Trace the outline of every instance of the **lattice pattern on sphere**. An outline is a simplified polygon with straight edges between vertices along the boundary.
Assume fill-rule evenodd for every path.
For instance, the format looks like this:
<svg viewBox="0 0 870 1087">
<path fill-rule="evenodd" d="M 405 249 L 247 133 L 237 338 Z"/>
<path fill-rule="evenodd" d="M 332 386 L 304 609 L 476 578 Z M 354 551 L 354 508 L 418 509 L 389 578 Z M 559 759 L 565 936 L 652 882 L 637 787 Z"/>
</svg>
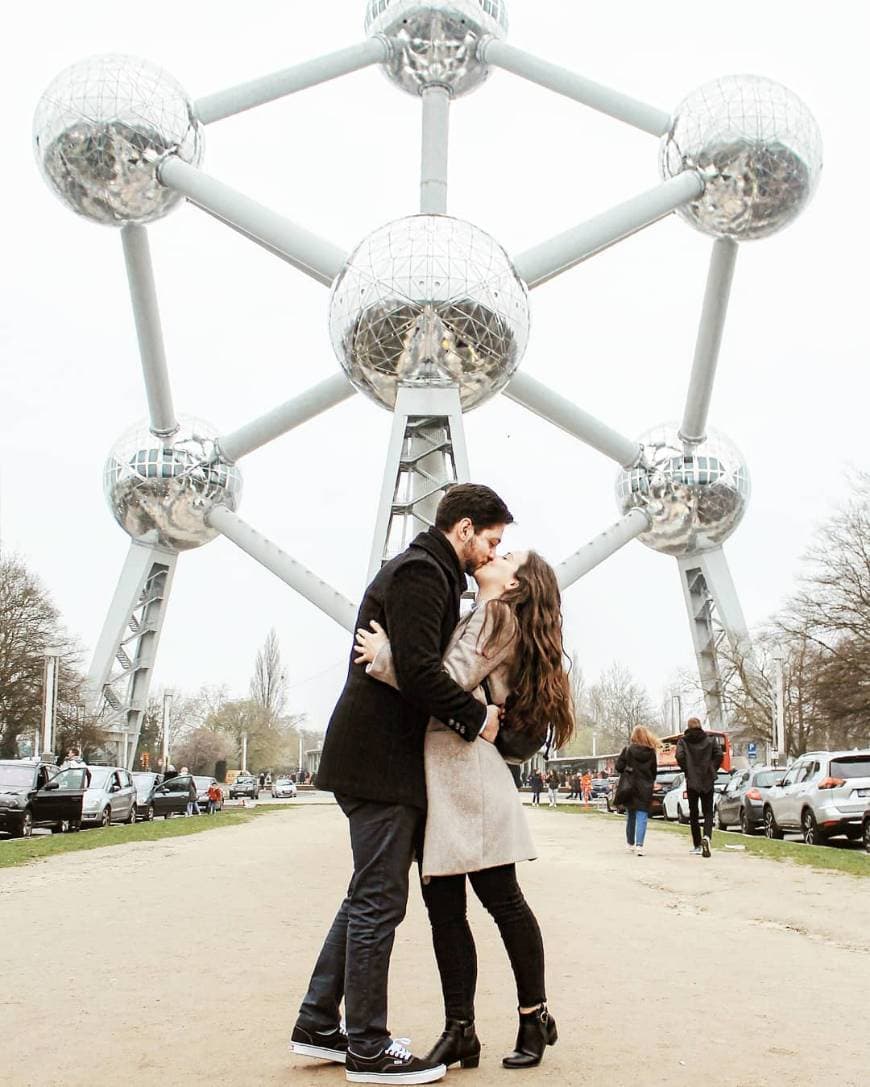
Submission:
<svg viewBox="0 0 870 1087">
<path fill-rule="evenodd" d="M 216 460 L 215 440 L 218 429 L 202 420 L 187 416 L 180 418 L 178 432 L 167 438 L 156 437 L 144 421 L 125 433 L 111 450 L 104 467 L 104 492 L 108 505 L 119 524 L 132 538 L 141 542 L 181 550 L 198 547 L 216 537 L 217 533 L 206 522 L 206 515 L 217 503 L 235 511 L 241 499 L 242 479 L 239 468 Z"/>
<path fill-rule="evenodd" d="M 471 408 L 498 392 L 507 383 L 521 361 L 528 341 L 529 317 L 527 293 L 504 250 L 490 236 L 470 223 L 444 216 L 419 215 L 396 221 L 373 233 L 355 250 L 334 286 L 330 314 L 332 342 L 342 366 L 355 386 L 389 408 L 394 407 L 399 382 L 458 384 L 463 408 Z"/>
<path fill-rule="evenodd" d="M 670 131 L 662 144 L 660 161 L 663 177 L 673 177 L 687 169 L 699 169 L 707 179 L 704 193 L 679 213 L 704 233 L 744 240 L 766 237 L 793 221 L 811 197 L 819 179 L 822 162 L 821 137 L 816 122 L 803 102 L 785 87 L 757 76 L 730 76 L 708 83 L 689 95 L 678 107 Z"/>
<path fill-rule="evenodd" d="M 57 77 L 42 96 L 34 118 L 34 146 L 39 165 L 52 188 L 76 213 L 105 224 L 146 223 L 162 217 L 182 198 L 159 183 L 155 174 L 159 157 L 175 152 L 186 162 L 198 165 L 202 152 L 202 128 L 193 116 L 192 104 L 176 80 L 160 68 L 142 59 L 113 54 L 94 57 L 69 67 Z"/>
<path fill-rule="evenodd" d="M 702 443 L 687 444 L 679 436 L 679 426 L 674 423 L 657 427 L 642 436 L 643 460 L 639 466 L 620 471 L 616 484 L 617 503 L 622 514 L 639 507 L 651 517 L 651 528 L 638 539 L 658 552 L 678 557 L 720 546 L 738 526 L 748 505 L 751 489 L 749 472 L 743 456 L 732 441 L 711 429 Z"/>
</svg>

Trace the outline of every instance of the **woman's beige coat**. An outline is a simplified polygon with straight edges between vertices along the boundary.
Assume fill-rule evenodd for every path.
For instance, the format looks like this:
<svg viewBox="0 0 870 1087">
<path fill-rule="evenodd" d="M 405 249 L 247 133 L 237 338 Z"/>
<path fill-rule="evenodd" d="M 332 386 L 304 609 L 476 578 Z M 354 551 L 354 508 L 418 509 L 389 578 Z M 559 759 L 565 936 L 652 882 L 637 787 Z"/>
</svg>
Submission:
<svg viewBox="0 0 870 1087">
<path fill-rule="evenodd" d="M 422 877 L 460 874 L 531 859 L 537 856 L 512 774 L 494 745 L 482 739 L 467 742 L 433 718 L 429 723 L 425 741 L 425 771 L 428 803 Z M 481 652 L 491 625 L 491 615 L 485 604 L 460 623 L 445 653 L 444 666 L 456 682 L 486 704 L 481 682 L 487 677 L 494 702 L 503 704 L 509 692 L 507 683 L 514 647 L 513 630 L 500 639 L 500 646 Z M 367 668 L 374 678 L 397 685 L 388 643 Z"/>
</svg>

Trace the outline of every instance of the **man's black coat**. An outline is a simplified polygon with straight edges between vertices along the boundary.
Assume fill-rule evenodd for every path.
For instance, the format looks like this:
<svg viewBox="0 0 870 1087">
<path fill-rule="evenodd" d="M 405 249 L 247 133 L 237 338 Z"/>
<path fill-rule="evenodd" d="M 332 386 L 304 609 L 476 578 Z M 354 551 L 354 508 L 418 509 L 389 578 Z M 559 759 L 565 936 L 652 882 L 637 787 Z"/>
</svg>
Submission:
<svg viewBox="0 0 870 1087">
<path fill-rule="evenodd" d="M 354 664 L 352 651 L 346 683 L 329 722 L 315 784 L 320 788 L 357 798 L 426 808 L 423 747 L 427 722 L 432 715 L 455 730 L 465 741 L 475 742 L 485 720 L 486 708 L 452 680 L 441 664 L 444 653 L 457 623 L 465 576 L 457 554 L 444 534 L 432 527 L 413 541 L 406 551 L 385 565 L 365 591 L 356 625 L 368 629 L 373 618 L 384 627 L 389 637 L 400 691 L 369 677 L 363 665 Z"/>
</svg>

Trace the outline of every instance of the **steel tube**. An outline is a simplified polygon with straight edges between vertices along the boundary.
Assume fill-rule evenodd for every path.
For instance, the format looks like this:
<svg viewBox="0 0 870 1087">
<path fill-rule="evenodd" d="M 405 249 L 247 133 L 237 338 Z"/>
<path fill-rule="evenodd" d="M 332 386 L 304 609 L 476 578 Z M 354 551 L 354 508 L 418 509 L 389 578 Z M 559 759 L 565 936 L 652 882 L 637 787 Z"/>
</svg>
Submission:
<svg viewBox="0 0 870 1087">
<path fill-rule="evenodd" d="M 595 538 L 556 568 L 556 572 L 560 589 L 564 590 L 581 578 L 628 543 L 649 529 L 650 523 L 647 514 L 639 509 L 634 509 L 610 528 Z"/>
<path fill-rule="evenodd" d="M 653 135 L 660 136 L 669 131 L 671 115 L 622 93 L 587 79 L 567 69 L 551 63 L 499 40 L 489 39 L 482 43 L 479 54 L 483 62 L 494 65 Z"/>
<path fill-rule="evenodd" d="M 344 628 L 350 632 L 354 632 L 357 609 L 352 603 L 323 581 L 307 568 L 293 559 L 231 511 L 225 507 L 214 507 L 207 516 L 208 523 L 228 539 Z"/>
<path fill-rule="evenodd" d="M 215 216 L 318 281 L 329 286 L 343 268 L 348 255 L 336 246 L 305 229 L 172 155 L 161 162 L 158 176 L 162 183 L 186 196 L 191 202 Z"/>
<path fill-rule="evenodd" d="M 706 435 L 706 426 L 738 250 L 738 244 L 731 239 L 718 238 L 713 245 L 691 376 L 680 433 L 682 439 L 689 442 L 701 442 Z"/>
<path fill-rule="evenodd" d="M 381 37 L 372 37 L 360 43 L 212 94 L 199 99 L 194 104 L 194 113 L 203 124 L 209 124 L 355 71 L 387 60 L 390 53 L 389 43 Z"/>
<path fill-rule="evenodd" d="M 170 435 L 176 431 L 178 424 L 174 409 L 151 259 L 147 229 L 141 225 L 128 225 L 122 227 L 121 234 L 130 293 L 148 405 L 151 431 L 157 435 Z"/>
<path fill-rule="evenodd" d="M 422 140 L 420 209 L 422 213 L 437 214 L 447 214 L 450 92 L 447 88 L 437 85 L 424 88 L 422 95 Z"/>
<path fill-rule="evenodd" d="M 356 391 L 343 374 L 336 374 L 280 406 L 217 440 L 220 459 L 233 464 L 239 459 L 354 395 Z"/>
<path fill-rule="evenodd" d="M 642 452 L 640 444 L 625 437 L 584 411 L 575 404 L 556 393 L 540 382 L 522 373 L 517 373 L 504 391 L 505 396 L 627 468 L 635 464 Z"/>
<path fill-rule="evenodd" d="M 517 272 L 530 288 L 537 286 L 669 214 L 677 208 L 699 196 L 704 191 L 704 181 L 698 172 L 688 170 L 652 189 L 635 197 L 568 231 L 549 240 L 519 256 L 514 263 Z"/>
</svg>

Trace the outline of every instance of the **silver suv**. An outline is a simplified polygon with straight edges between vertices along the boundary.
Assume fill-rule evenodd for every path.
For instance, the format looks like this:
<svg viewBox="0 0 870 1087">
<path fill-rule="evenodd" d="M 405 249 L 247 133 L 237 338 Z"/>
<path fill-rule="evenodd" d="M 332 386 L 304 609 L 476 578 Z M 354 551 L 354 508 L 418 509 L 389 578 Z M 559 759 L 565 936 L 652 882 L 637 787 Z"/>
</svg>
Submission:
<svg viewBox="0 0 870 1087">
<path fill-rule="evenodd" d="M 807 844 L 821 845 L 831 836 L 843 835 L 856 840 L 861 838 L 863 814 L 870 804 L 870 749 L 834 752 L 809 752 L 799 757 L 786 772 L 780 783 L 769 790 L 764 803 L 764 829 L 767 837 L 781 839 L 785 830 L 799 830 Z"/>
</svg>

